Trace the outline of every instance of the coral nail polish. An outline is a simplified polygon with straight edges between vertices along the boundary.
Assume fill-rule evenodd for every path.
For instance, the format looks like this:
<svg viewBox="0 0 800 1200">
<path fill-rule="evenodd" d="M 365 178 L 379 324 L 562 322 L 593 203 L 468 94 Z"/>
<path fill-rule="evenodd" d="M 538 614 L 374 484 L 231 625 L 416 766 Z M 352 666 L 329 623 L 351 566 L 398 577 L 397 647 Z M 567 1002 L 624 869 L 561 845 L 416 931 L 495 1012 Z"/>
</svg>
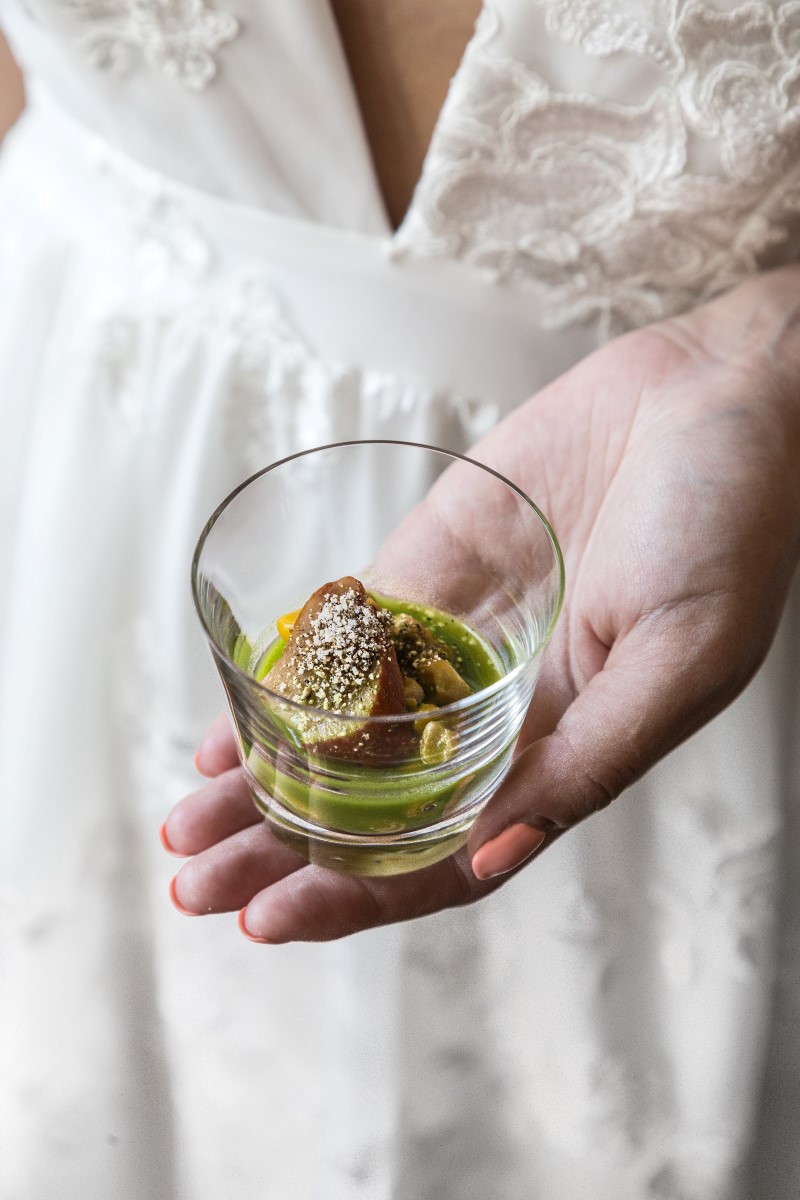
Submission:
<svg viewBox="0 0 800 1200">
<path fill-rule="evenodd" d="M 166 852 L 175 857 L 184 857 L 170 845 L 166 832 L 166 822 L 164 822 L 160 828 L 159 833 L 161 843 Z"/>
<path fill-rule="evenodd" d="M 246 906 L 240 910 L 238 917 L 238 927 L 245 937 L 252 942 L 271 945 L 276 944 L 269 939 L 256 936 L 250 933 L 247 928 L 245 922 Z"/>
<path fill-rule="evenodd" d="M 176 893 L 176 877 L 173 877 L 169 885 L 169 895 L 172 903 L 178 912 L 183 915 L 192 917 L 200 915 L 184 907 L 178 899 Z"/>
<path fill-rule="evenodd" d="M 542 831 L 526 824 L 521 823 L 511 826 L 478 850 L 472 860 L 472 870 L 478 879 L 485 880 L 510 871 L 522 864 L 544 841 L 545 835 Z"/>
<path fill-rule="evenodd" d="M 203 746 L 201 746 L 195 754 L 193 760 L 195 767 L 199 774 L 200 774 L 207 778 L 209 777 L 209 773 L 201 764 Z"/>
</svg>

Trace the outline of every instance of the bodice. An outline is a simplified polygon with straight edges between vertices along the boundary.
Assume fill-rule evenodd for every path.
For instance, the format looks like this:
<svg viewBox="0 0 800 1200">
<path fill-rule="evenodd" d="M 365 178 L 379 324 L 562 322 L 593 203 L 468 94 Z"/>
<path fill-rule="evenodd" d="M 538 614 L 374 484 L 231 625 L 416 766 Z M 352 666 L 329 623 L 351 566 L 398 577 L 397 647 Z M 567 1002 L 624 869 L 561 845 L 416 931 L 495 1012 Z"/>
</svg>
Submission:
<svg viewBox="0 0 800 1200">
<path fill-rule="evenodd" d="M 393 258 L 455 259 L 469 272 L 509 283 L 534 300 L 537 323 L 560 327 L 592 321 L 604 335 L 670 314 L 724 289 L 764 265 L 796 256 L 800 237 L 800 1 L 784 0 L 488 0 L 448 93 L 407 218 L 391 237 L 337 30 L 325 0 L 17 0 L 3 0 L 2 21 L 31 79 L 42 81 L 67 111 L 148 166 L 211 192 L 314 223 L 382 238 Z"/>
</svg>

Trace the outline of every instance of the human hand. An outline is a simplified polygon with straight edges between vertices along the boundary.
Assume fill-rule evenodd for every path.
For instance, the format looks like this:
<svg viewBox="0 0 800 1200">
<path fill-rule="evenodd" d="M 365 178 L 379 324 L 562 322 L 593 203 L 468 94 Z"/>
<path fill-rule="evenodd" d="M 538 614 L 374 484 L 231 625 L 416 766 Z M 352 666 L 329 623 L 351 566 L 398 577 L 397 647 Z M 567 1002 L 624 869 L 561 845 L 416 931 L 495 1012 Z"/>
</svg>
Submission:
<svg viewBox="0 0 800 1200">
<path fill-rule="evenodd" d="M 800 547 L 800 268 L 794 267 L 755 279 L 693 313 L 620 338 L 578 365 L 506 419 L 472 451 L 532 494 L 550 518 L 564 549 L 569 594 L 510 773 L 475 825 L 465 851 L 415 874 L 384 879 L 357 879 L 308 865 L 274 838 L 251 803 L 226 719 L 212 727 L 198 754 L 198 765 L 213 781 L 175 807 L 165 826 L 166 843 L 177 853 L 196 856 L 177 875 L 172 894 L 184 911 L 200 913 L 242 909 L 242 931 L 267 941 L 323 940 L 470 901 L 500 885 L 525 859 L 607 803 L 735 697 L 761 663 L 775 632 Z M 434 489 L 437 508 L 457 523 L 465 507 L 446 474 Z"/>
</svg>

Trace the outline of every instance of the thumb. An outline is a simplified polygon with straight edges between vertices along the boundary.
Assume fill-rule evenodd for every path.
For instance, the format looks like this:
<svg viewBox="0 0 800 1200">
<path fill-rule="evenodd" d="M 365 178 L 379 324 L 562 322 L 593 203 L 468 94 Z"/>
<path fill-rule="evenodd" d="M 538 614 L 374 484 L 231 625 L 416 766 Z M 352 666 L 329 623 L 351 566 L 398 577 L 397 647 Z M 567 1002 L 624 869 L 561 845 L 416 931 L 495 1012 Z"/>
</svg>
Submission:
<svg viewBox="0 0 800 1200">
<path fill-rule="evenodd" d="M 615 645 L 604 666 L 565 711 L 554 731 L 531 744 L 516 760 L 501 787 L 473 828 L 468 845 L 474 875 L 483 880 L 512 870 L 561 833 L 606 806 L 653 765 L 724 706 L 742 687 L 745 679 L 734 680 L 710 647 L 687 654 L 685 636 L 669 649 L 651 627 L 649 637 L 640 629 Z"/>
</svg>

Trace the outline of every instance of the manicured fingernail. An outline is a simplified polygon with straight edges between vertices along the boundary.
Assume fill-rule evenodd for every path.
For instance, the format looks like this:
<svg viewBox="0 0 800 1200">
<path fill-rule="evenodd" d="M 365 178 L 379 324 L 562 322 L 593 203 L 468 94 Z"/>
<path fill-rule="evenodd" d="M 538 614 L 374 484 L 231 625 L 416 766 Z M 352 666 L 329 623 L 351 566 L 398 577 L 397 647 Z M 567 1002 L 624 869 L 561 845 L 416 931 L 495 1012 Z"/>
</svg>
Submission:
<svg viewBox="0 0 800 1200">
<path fill-rule="evenodd" d="M 510 827 L 478 850 L 472 860 L 472 871 L 478 879 L 483 880 L 511 871 L 525 861 L 544 841 L 545 835 L 542 831 L 526 824 L 520 823 Z"/>
<path fill-rule="evenodd" d="M 197 751 L 194 757 L 194 764 L 197 771 L 202 775 L 209 777 L 210 773 L 203 763 L 205 747 L 205 741 Z"/>
<path fill-rule="evenodd" d="M 200 915 L 184 907 L 178 899 L 176 893 L 176 876 L 170 881 L 169 888 L 169 895 L 172 903 L 178 912 L 183 915 L 192 917 Z"/>
<path fill-rule="evenodd" d="M 238 917 L 238 926 L 243 935 L 251 941 L 256 943 L 272 945 L 277 944 L 269 939 L 256 936 L 248 931 L 245 921 L 246 907 L 240 910 Z"/>
<path fill-rule="evenodd" d="M 160 840 L 163 847 L 169 854 L 175 857 L 186 857 L 172 847 L 168 839 L 166 832 L 166 822 L 164 822 L 160 828 L 159 833 Z"/>
</svg>

